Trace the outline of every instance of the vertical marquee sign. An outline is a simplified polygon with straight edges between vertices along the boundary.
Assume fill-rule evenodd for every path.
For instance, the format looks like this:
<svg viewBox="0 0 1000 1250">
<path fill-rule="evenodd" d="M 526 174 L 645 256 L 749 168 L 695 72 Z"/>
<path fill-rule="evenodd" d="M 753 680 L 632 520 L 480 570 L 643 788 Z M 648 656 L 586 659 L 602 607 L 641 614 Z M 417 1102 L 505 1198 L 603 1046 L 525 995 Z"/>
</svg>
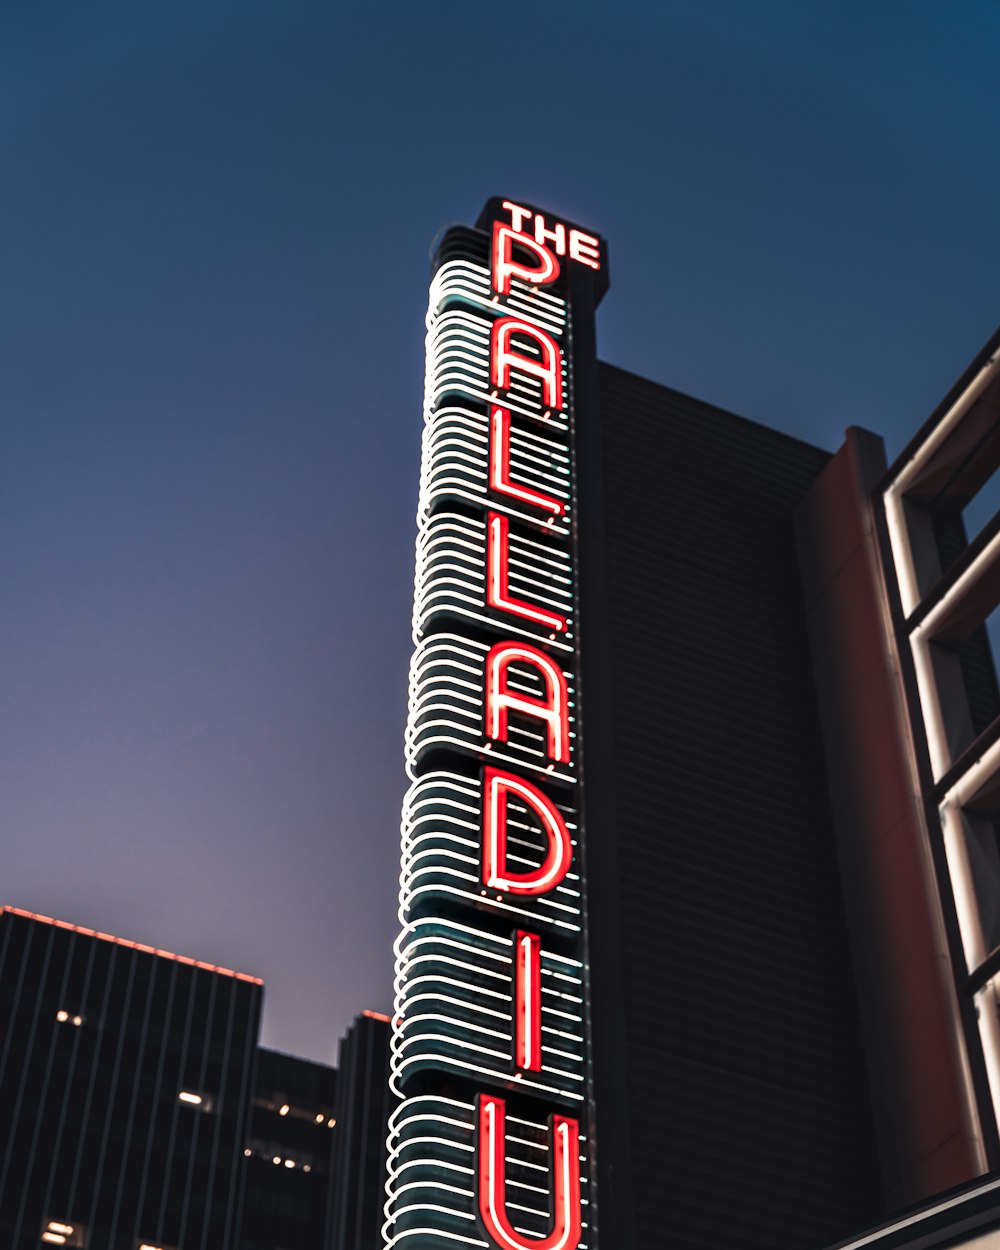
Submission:
<svg viewBox="0 0 1000 1250">
<path fill-rule="evenodd" d="M 594 1250 L 590 1136 L 592 1114 L 586 989 L 587 945 L 581 798 L 572 317 L 589 317 L 606 283 L 606 250 L 598 237 L 519 204 L 498 200 L 489 202 L 475 231 L 457 226 L 444 234 L 437 251 L 427 319 L 425 411 L 406 754 L 411 780 L 402 815 L 401 935 L 398 941 L 392 1085 L 402 1100 L 390 1123 L 385 1239 L 391 1250 L 493 1250 Z"/>
</svg>

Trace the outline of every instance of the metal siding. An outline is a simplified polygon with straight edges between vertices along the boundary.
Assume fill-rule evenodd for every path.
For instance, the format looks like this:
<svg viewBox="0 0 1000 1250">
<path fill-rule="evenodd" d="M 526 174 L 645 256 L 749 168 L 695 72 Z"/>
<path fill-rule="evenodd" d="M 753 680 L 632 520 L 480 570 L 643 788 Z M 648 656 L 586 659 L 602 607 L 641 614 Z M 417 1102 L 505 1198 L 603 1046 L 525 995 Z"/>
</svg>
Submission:
<svg viewBox="0 0 1000 1250">
<path fill-rule="evenodd" d="M 879 1215 L 871 1129 L 791 522 L 791 511 L 828 459 L 826 453 L 607 366 L 601 366 L 600 454 L 603 473 L 603 521 L 581 496 L 581 551 L 603 553 L 600 578 L 581 567 L 581 636 L 586 654 L 591 616 L 604 613 L 613 723 L 600 745 L 613 759 L 584 764 L 588 806 L 606 777 L 614 790 L 615 828 L 590 828 L 591 842 L 614 837 L 619 883 L 617 950 L 622 985 L 610 985 L 614 961 L 594 959 L 594 1019 L 618 997 L 625 1054 L 596 1045 L 599 1193 L 613 1160 L 601 1155 L 601 1068 L 625 1062 L 636 1247 L 776 1249 L 826 1243 Z M 586 668 L 581 696 L 589 743 L 593 739 Z M 594 873 L 590 892 L 601 913 L 603 877 Z M 604 601 L 597 606 L 587 592 L 604 581 Z M 603 524 L 602 542 L 588 543 L 587 532 Z"/>
<path fill-rule="evenodd" d="M 190 1250 L 230 1250 L 232 1233 L 216 1215 L 227 1211 L 245 1126 L 245 1098 L 234 1091 L 252 1060 L 260 998 L 260 986 L 21 914 L 0 909 L 0 1002 L 6 1027 L 0 1054 L 0 1120 L 7 1130 L 0 1162 L 0 1238 L 5 1249 L 22 1250 L 37 1246 L 44 1220 L 55 1219 L 85 1227 L 87 1250 L 133 1250 L 139 1239 Z M 179 1106 L 177 1094 L 185 1086 L 203 1090 L 215 1104 L 209 1113 Z M 219 995 L 220 1011 L 190 1015 L 196 985 L 208 1002 Z M 192 1069 L 186 1082 L 180 1066 L 189 1031 Z M 230 1027 L 237 1004 L 250 1027 L 236 1035 Z M 56 1020 L 59 1009 L 81 1014 L 81 1026 Z M 191 1145 L 197 1128 L 208 1147 Z M 187 1121 L 188 1133 L 175 1133 L 177 1121 Z"/>
</svg>

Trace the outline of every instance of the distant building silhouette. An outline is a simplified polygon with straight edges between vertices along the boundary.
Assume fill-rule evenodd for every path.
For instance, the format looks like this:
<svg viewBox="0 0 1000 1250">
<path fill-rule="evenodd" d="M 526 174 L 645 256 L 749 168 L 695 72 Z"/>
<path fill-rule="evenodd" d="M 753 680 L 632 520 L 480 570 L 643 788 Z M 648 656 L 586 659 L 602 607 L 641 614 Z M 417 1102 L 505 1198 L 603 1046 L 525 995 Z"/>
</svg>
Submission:
<svg viewBox="0 0 1000 1250">
<path fill-rule="evenodd" d="M 355 1178 L 381 1193 L 387 1090 L 388 1023 L 382 1018 L 360 1017 L 346 1037 L 347 1079 L 325 1065 L 257 1047 L 263 986 L 257 978 L 17 909 L 3 908 L 0 919 L 0 1248 L 18 1250 L 58 1245 L 85 1250 L 345 1250 L 362 1242 L 342 1239 L 329 1203 L 351 1195 Z M 352 1230 L 371 1227 L 370 1205 L 355 1203 L 345 1223 Z M 337 1151 L 341 1100 L 347 1108 L 349 1143 Z M 357 1031 L 365 1057 L 358 1066 L 350 1040 Z M 353 1178 L 345 1184 L 336 1175 L 337 1159 Z"/>
</svg>

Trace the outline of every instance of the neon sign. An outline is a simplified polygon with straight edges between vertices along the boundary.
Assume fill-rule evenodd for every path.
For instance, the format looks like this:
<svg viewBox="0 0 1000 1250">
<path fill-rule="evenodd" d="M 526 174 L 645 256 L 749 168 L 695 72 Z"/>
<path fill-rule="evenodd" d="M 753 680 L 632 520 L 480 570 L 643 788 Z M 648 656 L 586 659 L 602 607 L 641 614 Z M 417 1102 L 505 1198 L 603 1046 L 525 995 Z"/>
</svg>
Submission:
<svg viewBox="0 0 1000 1250">
<path fill-rule="evenodd" d="M 590 1135 L 592 1104 L 587 1054 L 586 948 L 580 806 L 573 392 L 573 320 L 607 283 L 603 241 L 582 229 L 511 201 L 491 201 L 476 233 L 459 227 L 445 236 L 429 294 L 425 417 L 406 755 L 412 783 L 404 805 L 392 1082 L 402 1101 L 390 1124 L 385 1240 L 389 1249 L 469 1246 L 508 1250 L 593 1250 Z"/>
</svg>

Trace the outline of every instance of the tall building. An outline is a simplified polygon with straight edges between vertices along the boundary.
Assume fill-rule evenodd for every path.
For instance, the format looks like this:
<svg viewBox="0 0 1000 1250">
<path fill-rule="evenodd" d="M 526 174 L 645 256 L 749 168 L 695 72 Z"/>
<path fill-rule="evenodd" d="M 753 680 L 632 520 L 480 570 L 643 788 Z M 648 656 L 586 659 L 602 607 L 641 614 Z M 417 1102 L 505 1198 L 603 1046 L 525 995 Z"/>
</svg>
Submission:
<svg viewBox="0 0 1000 1250">
<path fill-rule="evenodd" d="M 1000 1075 L 1000 853 L 997 849 L 1000 695 L 989 645 L 990 615 L 1000 598 L 1000 527 L 983 490 L 1000 463 L 1000 334 L 991 341 L 894 466 L 876 436 L 851 429 L 836 456 L 597 361 L 594 311 L 608 284 L 608 245 L 595 233 L 518 202 L 490 200 L 474 228 L 451 227 L 438 242 L 431 277 L 409 712 L 392 1082 L 402 1101 L 390 1120 L 386 1238 L 390 1250 L 584 1250 L 959 1245 L 995 1225 Z"/>
<path fill-rule="evenodd" d="M 235 1250 L 252 1071 L 261 1004 L 260 980 L 11 908 L 0 910 L 0 1121 L 4 1126 L 0 1180 L 0 1243 L 12 1250 L 33 1250 L 44 1244 L 108 1250 Z"/>
<path fill-rule="evenodd" d="M 599 1157 L 599 1215 L 615 1232 L 612 1245 L 817 1247 L 880 1218 L 883 1208 L 864 1054 L 824 771 L 822 726 L 813 685 L 793 517 L 830 461 L 826 453 L 618 370 L 600 366 L 594 420 L 580 449 L 581 633 L 597 646 L 584 660 L 591 924 L 603 939 L 593 943 L 591 965 L 598 1140 L 612 1143 L 607 1180 Z"/>
<path fill-rule="evenodd" d="M 0 909 L 0 1125 L 0 1245 L 5 1250 L 58 1246 L 87 1250 L 345 1250 L 375 1245 L 376 1211 L 382 1202 L 384 1142 L 388 1112 L 388 1032 L 385 1018 L 358 1017 L 342 1050 L 343 1070 L 257 1047 L 263 983 L 251 976 L 13 908 Z M 340 1122 L 346 1126 L 345 1148 L 337 1150 Z"/>
<path fill-rule="evenodd" d="M 312 1250 L 323 1247 L 336 1141 L 338 1102 L 338 1071 L 327 1066 L 262 1048 L 258 1049 L 250 1125 L 244 1153 L 246 1172 L 240 1250 Z"/>
<path fill-rule="evenodd" d="M 338 1053 L 338 1070 L 342 1093 L 338 1101 L 335 1166 L 332 1171 L 327 1244 L 330 1250 L 375 1250 L 379 1245 L 385 1195 L 385 1154 L 387 1122 L 395 1101 L 389 1089 L 389 1050 L 390 1020 L 377 1012 L 363 1011 L 354 1021 L 341 1040 Z"/>
</svg>

